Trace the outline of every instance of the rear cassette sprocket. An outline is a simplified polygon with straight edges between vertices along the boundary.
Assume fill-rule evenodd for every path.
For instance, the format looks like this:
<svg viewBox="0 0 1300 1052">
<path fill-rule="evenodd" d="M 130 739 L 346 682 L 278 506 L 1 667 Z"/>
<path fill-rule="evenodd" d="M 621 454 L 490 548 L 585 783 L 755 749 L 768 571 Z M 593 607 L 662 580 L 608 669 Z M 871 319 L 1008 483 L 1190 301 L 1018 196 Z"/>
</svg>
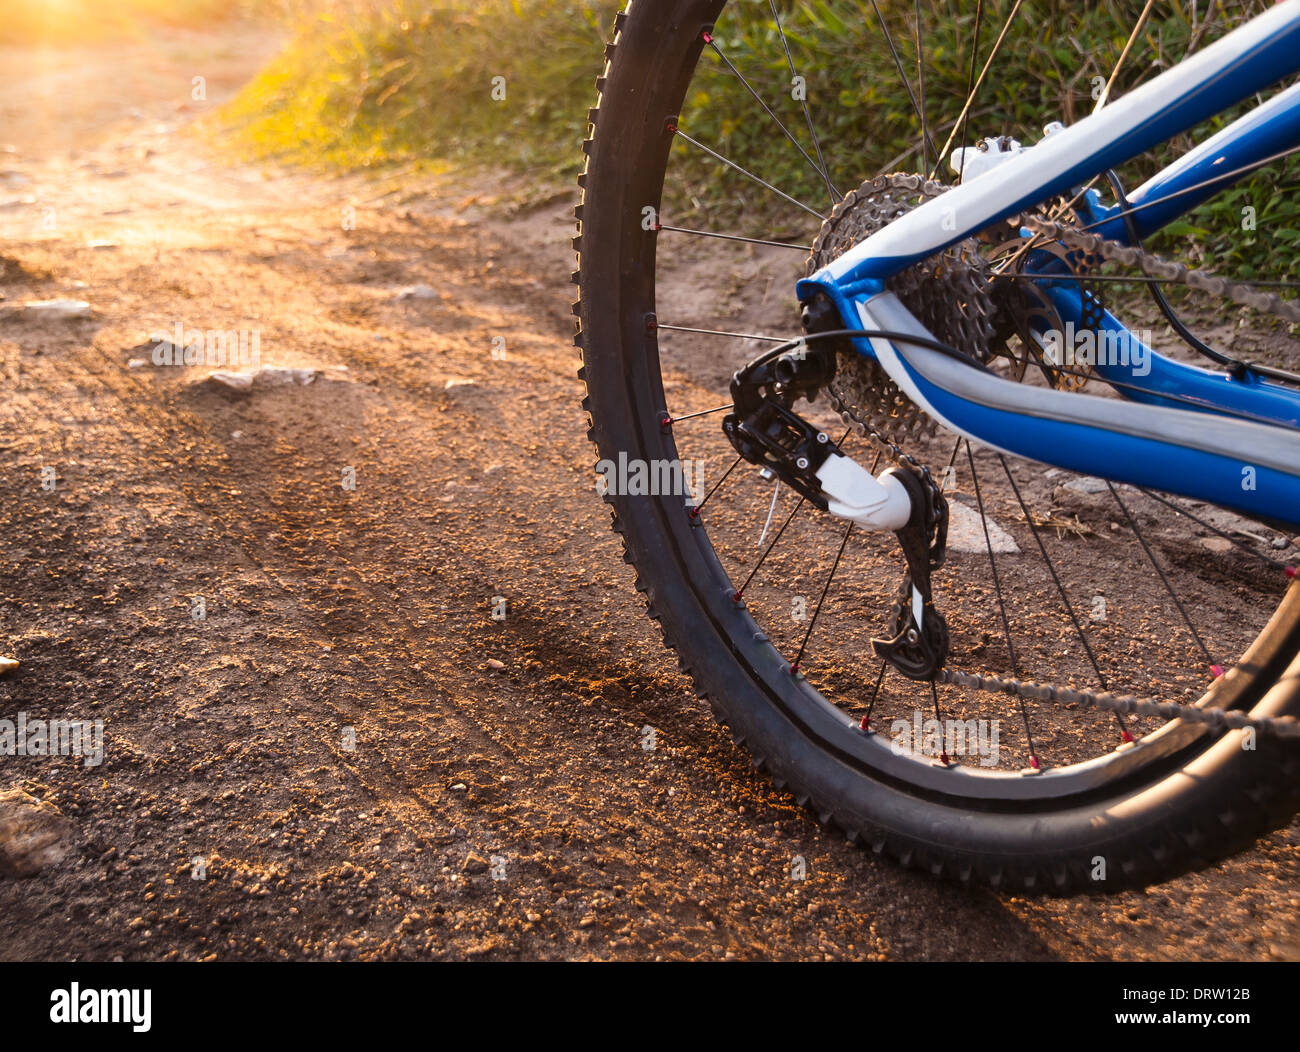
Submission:
<svg viewBox="0 0 1300 1052">
<path fill-rule="evenodd" d="M 935 338 L 984 362 L 989 358 L 994 332 L 994 307 L 988 292 L 987 266 L 979 253 L 979 242 L 972 237 L 888 279 L 886 285 Z M 838 203 L 815 239 L 807 269 L 809 275 L 927 200 L 941 196 L 949 187 L 914 174 L 892 173 L 868 180 Z M 877 363 L 845 348 L 840 354 L 836 375 L 828 387 L 832 404 L 849 424 L 856 424 L 896 445 L 934 434 L 938 425 L 897 386 Z"/>
</svg>

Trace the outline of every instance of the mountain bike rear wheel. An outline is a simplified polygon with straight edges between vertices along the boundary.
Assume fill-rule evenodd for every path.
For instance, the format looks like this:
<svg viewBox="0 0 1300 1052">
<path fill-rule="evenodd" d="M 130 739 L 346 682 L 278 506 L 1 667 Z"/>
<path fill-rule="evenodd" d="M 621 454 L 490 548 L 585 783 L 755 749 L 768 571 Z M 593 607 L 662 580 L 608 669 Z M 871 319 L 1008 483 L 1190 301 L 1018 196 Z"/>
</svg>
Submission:
<svg viewBox="0 0 1300 1052">
<path fill-rule="evenodd" d="M 605 495 L 648 608 L 701 694 L 761 768 L 818 816 L 883 855 L 946 877 L 1036 890 L 1111 889 L 1164 879 L 1240 849 L 1293 815 L 1300 804 L 1300 751 L 1295 741 L 1175 720 L 1147 725 L 1119 750 L 1106 745 L 1035 771 L 1027 764 L 998 769 L 902 754 L 886 736 L 862 731 L 862 698 L 852 705 L 832 696 L 868 691 L 876 668 L 865 675 L 853 628 L 835 629 L 847 656 L 824 677 L 792 675 L 791 647 L 780 648 L 750 602 L 736 601 L 742 583 L 726 532 L 741 514 L 697 508 L 698 494 L 657 494 L 615 485 Z M 662 230 L 644 220 L 659 215 L 679 114 L 724 5 L 716 0 L 635 0 L 617 20 L 588 141 L 579 223 L 578 318 L 590 435 L 604 463 L 679 464 L 684 461 L 664 382 L 680 373 L 680 358 L 666 366 L 660 349 L 665 327 L 657 316 L 657 257 Z M 1300 715 L 1300 586 L 1277 587 L 1277 608 L 1230 670 L 1196 697 L 1195 704 L 1264 718 Z M 891 569 L 891 589 L 900 569 L 896 555 L 823 532 L 828 558 L 836 550 Z M 989 606 L 988 563 L 971 558 L 968 569 Z M 1023 504 L 1029 539 L 1039 540 L 1033 512 Z M 934 714 L 941 718 L 939 691 L 934 689 Z M 944 697 L 949 713 L 964 704 Z M 925 708 L 924 688 L 912 710 Z"/>
</svg>

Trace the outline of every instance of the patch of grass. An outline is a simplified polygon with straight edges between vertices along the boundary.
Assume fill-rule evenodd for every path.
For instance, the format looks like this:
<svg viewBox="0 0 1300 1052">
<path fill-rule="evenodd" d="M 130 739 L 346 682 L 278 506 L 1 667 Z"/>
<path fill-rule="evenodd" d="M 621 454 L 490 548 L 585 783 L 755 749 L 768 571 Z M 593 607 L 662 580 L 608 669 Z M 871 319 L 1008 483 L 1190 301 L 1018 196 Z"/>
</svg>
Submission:
<svg viewBox="0 0 1300 1052">
<path fill-rule="evenodd" d="M 619 0 L 443 0 L 434 11 L 418 0 L 334 0 L 301 16 L 297 40 L 226 110 L 226 121 L 258 156 L 355 167 L 416 160 L 435 165 L 478 163 L 570 176 L 578 169 L 600 51 Z M 916 171 L 923 163 L 921 125 L 870 3 L 859 0 L 779 0 L 794 65 L 805 82 L 795 85 L 767 2 L 734 0 L 715 29 L 717 45 L 811 155 L 816 154 L 795 89 L 804 92 L 832 178 L 842 191 L 883 170 Z M 1111 76 L 1145 0 L 1022 0 L 969 117 L 969 140 L 1006 133 L 1030 145 L 1049 121 L 1076 122 L 1094 109 L 1094 92 Z M 1292 198 L 1300 163 L 1293 158 L 1213 199 L 1173 226 L 1150 246 L 1245 278 L 1284 273 L 1300 240 L 1300 201 Z M 828 196 L 819 175 L 789 143 L 728 67 L 707 47 L 680 118 L 683 130 L 810 205 L 825 210 Z M 800 230 L 806 216 L 678 139 L 666 203 L 677 218 L 722 222 L 744 232 L 771 235 Z M 933 147 L 947 154 L 963 140 L 956 123 L 971 72 L 974 6 L 922 0 L 919 26 L 925 54 L 925 111 Z M 1267 0 L 1214 0 L 1207 4 L 1160 4 L 1137 38 L 1111 93 L 1121 95 L 1268 6 Z M 879 0 L 907 79 L 918 95 L 915 6 L 902 0 Z M 1227 123 L 1225 116 L 1120 171 L 1130 189 L 1189 144 Z M 976 71 L 987 59 L 1015 0 L 985 0 Z M 1246 208 L 1254 208 L 1255 229 L 1243 227 Z M 937 177 L 953 179 L 945 163 Z"/>
<path fill-rule="evenodd" d="M 841 192 L 882 171 L 934 170 L 933 151 L 922 149 L 922 124 L 872 6 L 855 0 L 799 0 L 783 5 L 783 26 L 832 179 Z M 1095 93 L 1110 79 L 1144 6 L 1144 0 L 1023 0 L 971 109 L 966 128 L 969 141 L 1006 134 L 1029 146 L 1050 121 L 1076 122 L 1094 111 Z M 1300 200 L 1283 192 L 1296 187 L 1300 159 L 1293 158 L 1218 195 L 1169 227 L 1148 247 L 1246 278 L 1287 270 L 1300 237 Z M 829 197 L 819 175 L 762 112 L 743 83 L 707 48 L 681 116 L 683 130 L 814 208 L 826 209 Z M 925 60 L 925 107 L 929 137 L 946 158 L 963 140 L 958 120 L 971 75 L 974 8 L 927 1 L 920 4 Z M 717 45 L 811 155 L 815 153 L 775 22 L 766 3 L 742 3 L 714 29 Z M 1194 18 L 1189 5 L 1158 4 L 1120 68 L 1110 95 L 1117 98 L 1271 5 L 1263 0 L 1222 0 Z M 760 230 L 792 211 L 734 172 L 722 177 L 681 140 L 673 148 L 687 193 L 675 203 Z M 1243 104 L 1119 170 L 1129 189 L 1249 108 Z M 913 93 L 919 95 L 914 4 L 896 2 L 879 4 Z M 977 78 L 1014 6 L 1014 0 L 987 0 L 974 71 Z M 944 162 L 935 177 L 950 182 L 955 176 Z M 1254 209 L 1255 230 L 1243 228 L 1247 208 Z M 1103 200 L 1112 199 L 1103 182 Z"/>
<path fill-rule="evenodd" d="M 556 169 L 565 174 L 577 171 L 586 110 L 594 101 L 593 83 L 607 27 L 619 5 L 615 0 L 449 0 L 433 6 L 419 0 L 395 0 L 379 4 L 330 4 L 310 14 L 288 49 L 225 110 L 226 123 L 257 155 L 302 162 L 361 166 L 421 160 L 436 163 L 476 162 L 507 167 Z"/>
</svg>

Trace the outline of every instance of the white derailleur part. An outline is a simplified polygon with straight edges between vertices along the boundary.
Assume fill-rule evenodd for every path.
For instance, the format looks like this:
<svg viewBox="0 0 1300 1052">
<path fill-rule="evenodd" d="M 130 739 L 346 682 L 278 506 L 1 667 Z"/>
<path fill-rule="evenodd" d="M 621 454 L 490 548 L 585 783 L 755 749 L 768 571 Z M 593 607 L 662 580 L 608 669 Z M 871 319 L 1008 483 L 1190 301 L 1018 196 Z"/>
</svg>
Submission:
<svg viewBox="0 0 1300 1052">
<path fill-rule="evenodd" d="M 829 513 L 871 530 L 898 531 L 908 524 L 912 514 L 912 501 L 905 486 L 888 470 L 876 478 L 850 457 L 833 451 L 815 474 L 827 499 Z"/>
</svg>

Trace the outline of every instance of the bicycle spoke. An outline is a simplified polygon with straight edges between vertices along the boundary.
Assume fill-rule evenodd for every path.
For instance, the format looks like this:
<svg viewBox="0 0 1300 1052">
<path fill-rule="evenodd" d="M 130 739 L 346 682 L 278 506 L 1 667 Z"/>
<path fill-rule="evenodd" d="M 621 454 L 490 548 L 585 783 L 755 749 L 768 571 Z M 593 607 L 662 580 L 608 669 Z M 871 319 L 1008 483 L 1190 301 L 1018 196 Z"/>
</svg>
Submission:
<svg viewBox="0 0 1300 1052">
<path fill-rule="evenodd" d="M 1225 531 L 1200 518 L 1188 510 L 1149 490 L 1139 487 L 1139 491 L 1148 497 L 1168 507 L 1176 513 L 1184 516 L 1212 531 L 1238 548 L 1273 567 L 1282 571 L 1290 578 L 1296 576 L 1296 568 L 1282 561 L 1262 553 L 1238 540 Z"/>
<path fill-rule="evenodd" d="M 886 672 L 889 666 L 888 662 L 882 661 L 878 675 L 868 705 L 867 710 L 859 724 L 859 729 L 865 732 L 871 732 L 870 722 L 872 713 Z"/>
<path fill-rule="evenodd" d="M 943 766 L 949 766 L 951 761 L 946 751 L 946 740 L 943 736 L 942 729 L 944 725 L 938 698 L 936 679 L 932 677 L 929 681 L 936 724 L 941 729 L 940 762 Z"/>
<path fill-rule="evenodd" d="M 779 542 L 782 536 L 796 515 L 806 502 L 806 498 L 801 496 L 797 504 L 785 521 L 775 537 L 771 545 L 764 551 L 740 588 L 734 593 L 733 598 L 737 602 L 741 601 L 744 592 L 753 580 L 758 571 Z M 852 432 L 850 428 L 836 444 L 836 450 L 842 449 L 843 444 Z M 871 471 L 874 474 L 881 455 L 877 450 Z"/>
<path fill-rule="evenodd" d="M 676 416 L 667 415 L 662 422 L 663 426 L 670 427 L 676 423 L 682 421 L 701 417 L 721 412 L 729 411 L 734 409 L 734 403 L 730 403 L 713 408 Z"/>
<path fill-rule="evenodd" d="M 669 125 L 668 131 L 733 169 L 797 207 L 824 221 L 826 216 L 767 182 L 740 165 L 689 136 L 676 125 Z"/>
<path fill-rule="evenodd" d="M 924 169 L 924 154 L 927 143 L 930 150 L 934 150 L 933 142 L 929 142 L 924 112 L 919 104 L 904 70 L 903 65 L 892 36 L 889 30 L 878 5 L 877 0 L 871 0 L 874 9 L 884 38 L 890 51 L 903 86 L 906 91 L 914 111 L 922 124 L 923 138 L 922 142 L 923 160 L 922 168 Z"/>
<path fill-rule="evenodd" d="M 1009 621 L 989 529 L 971 446 L 967 443 L 966 451 L 990 563 L 990 567 L 1008 651 L 1013 677 L 1019 679 L 1020 673 L 1017 655 L 1013 644 Z M 1030 768 L 1034 770 L 1042 769 L 1034 742 L 1024 697 L 1018 694 L 1017 698 L 1028 745 Z"/>
<path fill-rule="evenodd" d="M 703 41 L 712 49 L 735 76 L 801 155 L 821 178 L 829 183 L 826 173 L 808 154 L 780 119 L 770 108 L 764 100 L 739 70 L 722 51 L 711 34 L 705 31 L 702 35 Z M 830 202 L 834 205 L 835 199 L 833 195 Z"/>
<path fill-rule="evenodd" d="M 833 203 L 843 198 L 831 181 L 822 150 L 807 103 L 806 98 L 800 98 L 801 105 L 818 160 L 818 165 Z M 798 75 L 789 46 L 777 8 L 775 0 L 769 0 L 773 16 L 783 47 L 792 78 L 798 79 Z"/>
<path fill-rule="evenodd" d="M 968 117 L 969 111 L 1011 25 L 1024 0 L 1017 0 L 1014 5 L 976 82 L 970 91 L 957 121 L 942 149 L 938 153 L 935 169 L 931 171 L 928 177 L 933 178 L 953 141 L 958 123 L 962 124 Z"/>
<path fill-rule="evenodd" d="M 811 252 L 811 247 L 778 241 L 754 238 L 731 234 L 680 227 L 662 224 L 657 224 L 654 230 L 672 232 L 702 237 L 726 240 L 775 247 L 791 249 L 804 254 Z"/>
<path fill-rule="evenodd" d="M 967 88 L 967 98 L 972 97 L 975 89 L 974 84 L 975 70 L 978 59 L 978 45 L 983 12 L 983 0 L 977 0 L 977 4 Z M 964 107 L 960 120 L 961 130 L 961 146 L 963 150 L 968 146 L 968 107 Z M 934 172 L 938 172 L 941 162 L 941 158 L 936 157 Z M 958 176 L 959 182 L 964 174 L 964 159 L 962 169 Z"/>
<path fill-rule="evenodd" d="M 1222 666 L 1216 662 L 1202 639 L 1177 593 L 1165 572 L 1156 559 L 1149 545 L 1114 484 L 1107 480 L 1106 484 L 1147 556 L 1160 578 L 1198 646 L 1204 655 L 1208 666 L 1216 678 L 1223 674 Z"/>
<path fill-rule="evenodd" d="M 1068 616 L 1081 642 L 1103 692 L 1109 692 L 1110 688 L 1089 642 L 1079 622 L 1055 567 L 1049 555 L 1028 507 L 1021 494 L 1007 463 L 1005 455 L 998 453 L 999 459 L 1032 534 L 1047 566 Z M 1134 740 L 1119 713 L 1114 713 L 1115 717 L 1121 729 L 1122 738 L 1126 743 Z"/>
<path fill-rule="evenodd" d="M 714 486 L 712 487 L 699 504 L 690 509 L 689 515 L 693 519 L 699 519 L 701 511 L 710 498 L 715 494 L 744 458 L 738 455 L 736 459 L 731 465 Z"/>
<path fill-rule="evenodd" d="M 850 522 L 845 532 L 832 567 L 813 613 L 796 657 L 788 670 L 790 675 L 798 674 L 805 651 L 825 599 L 838 568 L 844 551 L 855 524 Z"/>
<path fill-rule="evenodd" d="M 1115 66 L 1100 95 L 1094 108 L 1094 114 L 1100 111 L 1108 101 L 1110 92 L 1121 68 L 1149 15 L 1154 4 L 1154 0 L 1146 0 L 1146 3 Z"/>
<path fill-rule="evenodd" d="M 877 176 L 896 171 L 899 165 L 916 151 L 917 146 L 911 146 L 889 160 L 874 173 Z M 933 130 L 938 134 L 958 126 L 959 121 L 953 120 L 934 125 Z M 986 116 L 993 112 L 993 108 L 987 107 L 971 113 L 972 117 Z"/>
<path fill-rule="evenodd" d="M 930 138 L 927 121 L 927 115 L 924 55 L 922 45 L 920 0 L 915 0 L 914 7 L 914 32 L 917 54 L 919 108 L 922 126 L 922 160 L 921 169 L 925 170 L 929 162 L 925 150 L 926 143 L 933 149 L 933 144 Z"/>
<path fill-rule="evenodd" d="M 763 342 L 782 343 L 790 343 L 788 339 L 756 334 L 742 333 L 729 331 L 680 326 L 656 322 L 654 328 L 660 330 L 676 331 L 700 334 L 722 336 Z"/>
<path fill-rule="evenodd" d="M 806 502 L 806 498 L 801 496 L 798 502 L 785 521 L 769 546 L 761 555 L 742 585 L 733 595 L 733 601 L 741 602 L 744 592 L 775 547 L 796 515 Z"/>
</svg>

